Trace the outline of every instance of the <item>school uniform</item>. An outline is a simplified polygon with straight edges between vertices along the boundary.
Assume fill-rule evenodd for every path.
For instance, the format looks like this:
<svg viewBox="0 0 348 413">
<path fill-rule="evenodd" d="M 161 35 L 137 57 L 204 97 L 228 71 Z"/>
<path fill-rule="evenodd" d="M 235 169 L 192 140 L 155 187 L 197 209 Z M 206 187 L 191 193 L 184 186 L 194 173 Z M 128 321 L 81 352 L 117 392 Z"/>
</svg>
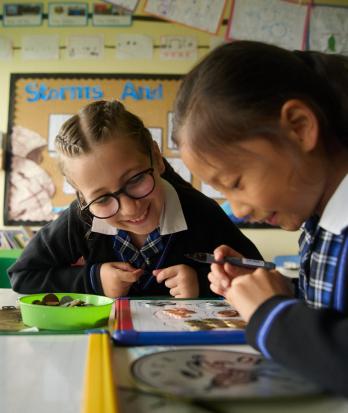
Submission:
<svg viewBox="0 0 348 413">
<path fill-rule="evenodd" d="M 210 289 L 207 277 L 211 266 L 192 261 L 185 257 L 185 253 L 202 252 L 211 252 L 221 244 L 228 244 L 247 258 L 262 259 L 261 255 L 249 239 L 234 225 L 216 202 L 202 194 L 180 178 L 165 161 L 166 171 L 162 177 L 165 194 L 165 206 L 162 212 L 159 227 L 149 235 L 143 247 L 139 250 L 132 245 L 129 234 L 108 225 L 105 220 L 95 219 L 90 227 L 82 218 L 76 200 L 55 220 L 41 229 L 31 241 L 15 264 L 11 266 L 8 272 L 12 287 L 16 291 L 22 293 L 49 292 L 79 292 L 103 294 L 100 278 L 100 268 L 102 263 L 111 262 L 129 262 L 137 268 L 144 268 L 144 273 L 138 281 L 132 285 L 129 291 L 129 296 L 169 295 L 169 289 L 162 283 L 157 283 L 151 272 L 157 268 L 165 268 L 176 265 L 185 264 L 197 270 L 199 285 L 199 296 L 214 296 Z M 84 258 L 85 266 L 72 266 L 80 257 Z"/>
<path fill-rule="evenodd" d="M 348 174 L 342 181 L 329 201 L 321 217 L 314 216 L 305 223 L 300 240 L 300 248 L 301 266 L 299 280 L 299 297 L 295 299 L 279 296 L 272 297 L 260 306 L 253 315 L 247 328 L 247 336 L 248 342 L 262 352 L 265 356 L 291 368 L 321 384 L 324 388 L 348 397 L 348 296 L 348 215 L 346 209 L 348 202 Z"/>
</svg>

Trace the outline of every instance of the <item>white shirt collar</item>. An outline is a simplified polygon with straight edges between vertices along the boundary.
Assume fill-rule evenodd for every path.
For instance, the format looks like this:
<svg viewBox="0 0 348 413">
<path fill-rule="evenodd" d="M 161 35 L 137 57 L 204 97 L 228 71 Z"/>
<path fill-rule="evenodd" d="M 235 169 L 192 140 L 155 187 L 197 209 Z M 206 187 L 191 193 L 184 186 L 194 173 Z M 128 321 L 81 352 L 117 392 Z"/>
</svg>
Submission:
<svg viewBox="0 0 348 413">
<path fill-rule="evenodd" d="M 164 204 L 160 219 L 160 234 L 165 235 L 182 231 L 187 229 L 187 225 L 178 195 L 173 186 L 163 179 L 161 179 L 164 191 Z M 91 231 L 107 235 L 115 235 L 119 232 L 117 228 L 110 225 L 103 219 L 95 218 L 94 216 L 92 224 Z"/>
<path fill-rule="evenodd" d="M 329 200 L 324 210 L 319 222 L 319 226 L 324 229 L 337 235 L 339 235 L 348 225 L 348 216 L 346 208 L 348 204 L 348 175 L 343 179 L 332 196 Z"/>
</svg>

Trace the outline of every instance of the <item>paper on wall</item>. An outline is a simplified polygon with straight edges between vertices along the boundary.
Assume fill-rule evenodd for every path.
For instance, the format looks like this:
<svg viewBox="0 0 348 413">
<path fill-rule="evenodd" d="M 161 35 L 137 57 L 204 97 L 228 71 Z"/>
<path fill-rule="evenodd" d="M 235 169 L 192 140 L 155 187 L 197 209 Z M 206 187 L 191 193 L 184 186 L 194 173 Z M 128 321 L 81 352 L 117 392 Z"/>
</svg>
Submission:
<svg viewBox="0 0 348 413">
<path fill-rule="evenodd" d="M 153 54 L 153 43 L 152 39 L 148 36 L 137 34 L 118 34 L 116 40 L 116 57 L 119 59 L 151 59 Z"/>
<path fill-rule="evenodd" d="M 58 35 L 44 35 L 27 35 L 22 37 L 22 60 L 49 60 L 53 59 L 55 60 L 59 59 L 59 39 Z"/>
<path fill-rule="evenodd" d="M 277 45 L 285 48 L 302 50 L 304 45 L 304 38 L 306 27 L 306 19 L 308 10 L 308 6 L 277 0 L 235 0 L 231 13 L 230 21 L 227 33 L 227 39 L 250 40 L 260 41 Z"/>
<path fill-rule="evenodd" d="M 63 123 L 67 120 L 72 116 L 74 115 L 70 114 L 51 114 L 49 115 L 48 138 L 48 151 L 51 155 L 55 153 L 56 152 L 55 147 L 55 139 Z"/>
<path fill-rule="evenodd" d="M 313 7 L 311 15 L 309 37 L 309 48 L 312 50 L 317 50 L 328 53 L 339 53 L 348 55 L 348 8 L 332 7 L 321 7 Z"/>
<path fill-rule="evenodd" d="M 132 12 L 134 12 L 137 6 L 138 2 L 138 0 L 105 0 L 105 2 L 113 4 L 121 7 Z"/>
<path fill-rule="evenodd" d="M 180 60 L 197 59 L 197 41 L 195 37 L 189 36 L 161 36 L 160 45 L 160 60 Z"/>
<path fill-rule="evenodd" d="M 144 10 L 146 12 L 167 20 L 179 23 L 215 34 L 218 30 L 225 5 L 225 0 L 197 0 L 193 1 L 177 0 L 147 0 Z"/>
<path fill-rule="evenodd" d="M 101 35 L 94 36 L 68 36 L 67 57 L 71 59 L 99 59 L 103 58 L 104 52 L 104 37 Z"/>
<path fill-rule="evenodd" d="M 2 36 L 0 36 L 0 60 L 7 60 L 11 58 L 12 56 L 12 47 L 11 40 L 6 37 Z"/>
<path fill-rule="evenodd" d="M 191 182 L 192 176 L 190 171 L 186 166 L 182 160 L 183 159 L 177 158 L 166 158 L 166 159 L 177 173 L 186 181 Z"/>
<path fill-rule="evenodd" d="M 160 150 L 162 153 L 162 128 L 148 128 L 152 136 L 153 140 L 157 143 Z"/>
</svg>

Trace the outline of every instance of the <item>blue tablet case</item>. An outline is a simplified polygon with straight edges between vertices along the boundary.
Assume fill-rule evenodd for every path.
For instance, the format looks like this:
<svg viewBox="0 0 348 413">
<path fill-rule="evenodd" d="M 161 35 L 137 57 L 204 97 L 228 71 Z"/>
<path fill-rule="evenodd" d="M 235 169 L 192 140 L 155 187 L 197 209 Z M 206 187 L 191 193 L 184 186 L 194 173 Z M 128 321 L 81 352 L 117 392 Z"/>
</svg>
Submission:
<svg viewBox="0 0 348 413">
<path fill-rule="evenodd" d="M 116 345 L 188 345 L 221 344 L 245 344 L 245 324 L 237 312 L 225 300 L 217 299 L 180 299 L 126 298 L 118 298 L 116 304 L 116 322 L 111 335 Z"/>
</svg>

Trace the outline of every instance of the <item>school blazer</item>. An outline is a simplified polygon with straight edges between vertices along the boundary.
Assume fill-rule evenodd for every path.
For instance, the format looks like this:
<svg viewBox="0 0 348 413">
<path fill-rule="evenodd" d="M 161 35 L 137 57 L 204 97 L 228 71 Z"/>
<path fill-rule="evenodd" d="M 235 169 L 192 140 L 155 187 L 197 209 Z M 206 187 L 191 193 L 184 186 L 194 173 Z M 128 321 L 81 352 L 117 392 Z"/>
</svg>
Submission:
<svg viewBox="0 0 348 413">
<path fill-rule="evenodd" d="M 281 296 L 272 297 L 261 305 L 252 316 L 247 327 L 246 334 L 248 343 L 263 353 L 266 357 L 271 358 L 317 383 L 325 390 L 348 397 L 348 229 L 345 229 L 345 239 L 342 245 L 336 270 L 335 284 L 332 294 L 332 308 L 314 309 L 308 306 L 305 301 Z"/>
<path fill-rule="evenodd" d="M 92 265 L 119 260 L 113 248 L 113 236 L 96 233 L 88 233 L 91 227 L 81 218 L 79 208 L 75 200 L 56 220 L 46 225 L 37 233 L 23 252 L 21 256 L 10 268 L 8 273 L 12 287 L 15 291 L 22 293 L 55 292 L 77 292 L 103 294 L 98 267 L 96 275 L 97 283 L 97 288 L 93 289 L 90 277 L 90 270 Z M 185 258 L 184 254 L 195 252 L 211 252 L 218 246 L 222 244 L 228 244 L 247 258 L 262 259 L 262 257 L 252 242 L 241 233 L 215 201 L 205 196 L 173 173 L 166 163 L 167 171 L 162 177 L 168 180 L 175 188 L 178 194 L 187 223 L 188 229 L 175 234 L 170 245 L 169 250 L 161 268 L 182 264 L 186 264 L 197 270 L 201 297 L 215 295 L 210 291 L 207 275 L 210 270 L 210 265 L 197 263 Z M 159 284 L 155 281 L 150 284 L 147 289 L 142 291 L 140 295 L 169 295 L 169 290 L 163 283 Z M 85 263 L 84 267 L 72 266 L 80 257 L 84 258 Z M 137 295 L 130 290 L 129 295 Z"/>
</svg>

